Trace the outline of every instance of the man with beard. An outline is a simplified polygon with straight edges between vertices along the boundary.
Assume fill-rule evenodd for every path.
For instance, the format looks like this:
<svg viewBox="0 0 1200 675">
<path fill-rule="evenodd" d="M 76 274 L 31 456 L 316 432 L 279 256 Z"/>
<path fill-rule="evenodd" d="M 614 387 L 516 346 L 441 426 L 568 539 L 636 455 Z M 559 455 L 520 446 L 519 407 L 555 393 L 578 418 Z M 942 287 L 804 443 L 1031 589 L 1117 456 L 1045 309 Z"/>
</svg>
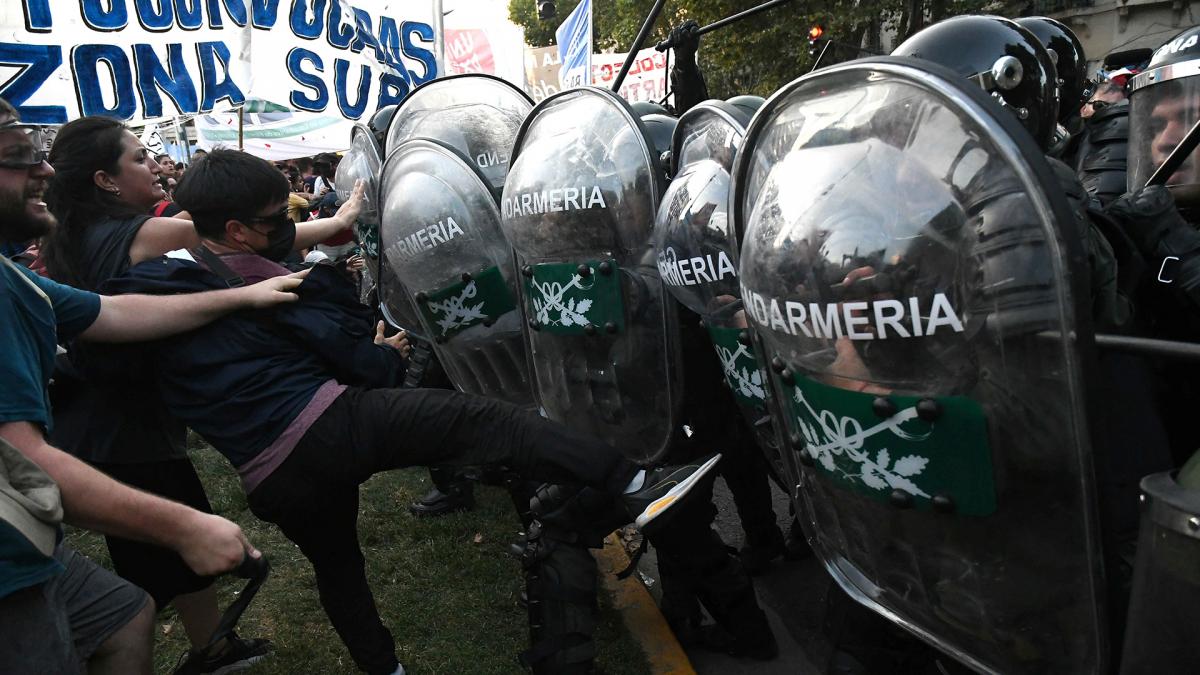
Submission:
<svg viewBox="0 0 1200 675">
<path fill-rule="evenodd" d="M 126 487 L 47 443 L 44 436 L 52 425 L 47 392 L 59 340 L 77 336 L 87 340 L 118 342 L 152 339 L 195 328 L 234 310 L 294 301 L 299 278 L 283 277 L 265 285 L 180 297 L 125 296 L 111 299 L 48 281 L 0 257 L 0 425 L 0 673 L 77 672 L 85 665 L 90 673 L 150 673 L 154 608 L 144 592 L 73 552 L 61 543 L 61 522 L 162 545 L 176 550 L 198 574 L 218 574 L 236 567 L 245 556 L 260 557 L 235 523 Z M 0 242 L 36 240 L 56 225 L 42 199 L 53 170 L 47 163 L 40 127 L 21 124 L 16 110 L 0 98 Z"/>
</svg>

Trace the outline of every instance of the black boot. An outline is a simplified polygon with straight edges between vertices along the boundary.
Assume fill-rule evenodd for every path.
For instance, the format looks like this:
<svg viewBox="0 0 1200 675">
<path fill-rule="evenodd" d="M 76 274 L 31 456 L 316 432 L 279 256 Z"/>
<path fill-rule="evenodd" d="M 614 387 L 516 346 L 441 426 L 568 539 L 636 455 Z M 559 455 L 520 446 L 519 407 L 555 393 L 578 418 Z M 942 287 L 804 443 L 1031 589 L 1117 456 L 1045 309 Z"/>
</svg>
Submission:
<svg viewBox="0 0 1200 675">
<path fill-rule="evenodd" d="M 417 517 L 437 517 L 460 511 L 470 510 L 474 505 L 473 490 L 471 482 L 444 469 L 431 468 L 430 473 L 434 486 L 429 493 L 409 506 L 410 513 Z"/>
</svg>

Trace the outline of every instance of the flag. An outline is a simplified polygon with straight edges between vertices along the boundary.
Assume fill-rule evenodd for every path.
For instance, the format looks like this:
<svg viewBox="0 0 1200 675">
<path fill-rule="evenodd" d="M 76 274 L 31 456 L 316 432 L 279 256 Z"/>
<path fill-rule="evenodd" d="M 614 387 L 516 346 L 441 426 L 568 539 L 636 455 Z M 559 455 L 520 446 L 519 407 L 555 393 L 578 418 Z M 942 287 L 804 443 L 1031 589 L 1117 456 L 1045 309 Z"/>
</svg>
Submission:
<svg viewBox="0 0 1200 675">
<path fill-rule="evenodd" d="M 582 0 L 555 32 L 562 66 L 559 75 L 560 85 L 563 89 L 591 85 L 592 27 L 591 0 Z"/>
</svg>

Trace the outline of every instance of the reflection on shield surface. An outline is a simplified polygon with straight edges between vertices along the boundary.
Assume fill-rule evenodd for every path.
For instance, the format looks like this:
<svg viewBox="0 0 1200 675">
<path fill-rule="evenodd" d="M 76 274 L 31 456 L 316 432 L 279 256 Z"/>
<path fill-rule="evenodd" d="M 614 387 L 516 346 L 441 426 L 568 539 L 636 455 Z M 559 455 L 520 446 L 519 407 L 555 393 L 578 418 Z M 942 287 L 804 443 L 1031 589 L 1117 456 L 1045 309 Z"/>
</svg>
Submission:
<svg viewBox="0 0 1200 675">
<path fill-rule="evenodd" d="M 605 89 L 586 88 L 567 91 L 542 101 L 525 121 L 512 154 L 512 163 L 502 198 L 502 225 L 514 250 L 523 281 L 522 307 L 529 327 L 527 337 L 538 402 L 550 418 L 602 438 L 636 460 L 655 460 L 665 453 L 678 420 L 680 359 L 675 311 L 660 282 L 651 238 L 654 216 L 662 189 L 657 159 L 647 144 L 641 125 L 624 101 Z"/>
<path fill-rule="evenodd" d="M 388 151 L 381 178 L 382 249 L 385 265 L 395 277 L 399 291 L 415 309 L 421 326 L 432 341 L 447 374 L 458 389 L 527 406 L 533 405 L 522 335 L 522 318 L 516 304 L 516 285 L 511 263 L 511 250 L 501 229 L 496 196 L 507 167 L 507 157 L 522 118 L 533 107 L 527 96 L 507 83 L 487 76 L 467 75 L 433 81 L 415 90 L 398 108 L 388 129 Z"/>
<path fill-rule="evenodd" d="M 676 172 L 658 208 L 653 236 L 658 270 L 665 287 L 681 304 L 702 317 L 725 375 L 726 382 L 777 476 L 787 484 L 795 485 L 794 473 L 786 467 L 787 458 L 780 453 L 767 409 L 766 369 L 757 361 L 750 339 L 737 276 L 737 236 L 728 217 L 728 197 L 733 160 L 742 142 L 750 116 L 744 110 L 721 101 L 707 101 L 688 110 L 677 123 L 671 145 Z"/>
<path fill-rule="evenodd" d="M 1085 293 L 1076 292 L 1082 258 L 1067 209 L 1043 159 L 1009 114 L 952 72 L 921 62 L 884 58 L 842 64 L 799 79 L 773 96 L 756 116 L 734 165 L 732 197 L 735 229 L 742 232 L 740 271 L 742 294 L 777 404 L 776 426 L 799 474 L 798 492 L 812 544 L 838 582 L 853 597 L 975 668 L 994 672 L 1102 672 L 1107 657 L 1090 451 L 1083 400 L 1084 339 L 1090 340 Z"/>
</svg>

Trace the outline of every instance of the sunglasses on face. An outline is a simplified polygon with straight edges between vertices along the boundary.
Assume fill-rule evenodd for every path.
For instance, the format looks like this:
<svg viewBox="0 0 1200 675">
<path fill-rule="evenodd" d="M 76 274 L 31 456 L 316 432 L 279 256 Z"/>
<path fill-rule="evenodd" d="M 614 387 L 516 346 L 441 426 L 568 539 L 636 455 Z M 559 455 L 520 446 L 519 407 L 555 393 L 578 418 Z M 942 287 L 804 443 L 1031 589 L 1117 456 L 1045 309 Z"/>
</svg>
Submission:
<svg viewBox="0 0 1200 675">
<path fill-rule="evenodd" d="M 247 225 L 257 224 L 270 225 L 274 227 L 282 227 L 294 221 L 289 217 L 287 208 L 268 216 L 253 216 L 242 219 L 242 222 Z M 260 234 L 265 234 L 256 228 L 250 227 Z"/>
<path fill-rule="evenodd" d="M 0 149 L 0 168 L 18 170 L 28 170 L 36 167 L 46 160 L 48 153 L 48 140 L 44 132 L 44 128 L 38 125 L 22 124 L 16 121 L 0 124 L 0 132 L 15 131 L 23 132 L 28 142 L 9 145 Z"/>
<path fill-rule="evenodd" d="M 1094 99 L 1087 101 L 1087 105 L 1090 105 L 1094 111 L 1100 111 L 1112 105 L 1112 103 L 1108 101 L 1097 99 Z"/>
</svg>

